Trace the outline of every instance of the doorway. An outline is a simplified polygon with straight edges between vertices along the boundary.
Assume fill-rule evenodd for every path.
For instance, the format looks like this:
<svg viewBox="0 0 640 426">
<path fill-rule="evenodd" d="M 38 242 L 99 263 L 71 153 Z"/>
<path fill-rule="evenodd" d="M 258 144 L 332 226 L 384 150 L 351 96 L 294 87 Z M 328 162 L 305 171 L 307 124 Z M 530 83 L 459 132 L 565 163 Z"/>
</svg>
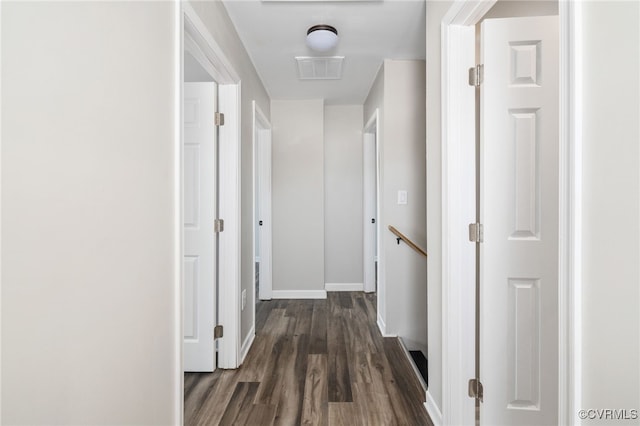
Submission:
<svg viewBox="0 0 640 426">
<path fill-rule="evenodd" d="M 218 85 L 189 52 L 184 52 L 183 112 L 183 186 L 182 190 L 183 196 L 183 330 L 184 334 L 183 349 L 183 364 L 185 372 L 213 372 L 216 367 L 216 357 L 213 337 L 214 327 L 218 322 L 217 313 L 218 288 L 217 283 L 218 258 L 217 253 L 218 239 L 214 227 L 214 221 L 208 219 L 218 217 L 218 127 L 209 117 L 214 117 L 218 110 Z"/>
<path fill-rule="evenodd" d="M 254 169 L 254 228 L 255 268 L 254 275 L 256 281 L 254 299 L 256 304 L 261 300 L 270 300 L 272 296 L 272 242 L 271 179 L 271 124 L 254 100 L 253 102 L 253 147 Z"/>
<path fill-rule="evenodd" d="M 475 58 L 476 24 L 484 18 L 503 18 L 486 14 L 496 2 L 480 4 L 465 2 L 451 8 L 443 20 L 442 57 L 443 78 L 442 123 L 443 235 L 448 235 L 447 243 L 443 240 L 443 323 L 449 323 L 443 331 L 443 385 L 447 394 L 442 407 L 446 423 L 473 424 L 477 412 L 480 424 L 501 423 L 537 424 L 554 422 L 567 416 L 567 400 L 562 393 L 567 380 L 557 366 L 566 364 L 571 342 L 558 344 L 567 324 L 570 307 L 567 273 L 571 247 L 563 244 L 572 216 L 559 196 L 572 188 L 572 162 L 566 154 L 571 140 L 562 131 L 569 116 L 568 74 L 566 43 L 570 36 L 569 11 L 559 6 L 566 32 L 558 34 L 558 17 L 490 19 L 494 21 L 507 21 L 510 28 L 496 31 L 504 39 L 488 41 L 483 33 L 482 57 Z M 476 89 L 466 83 L 473 75 L 469 69 L 484 61 L 484 82 L 480 82 L 482 126 L 476 130 L 483 138 L 478 148 L 480 162 L 464 153 L 476 151 L 474 125 Z M 548 104 L 544 99 L 548 95 L 537 94 L 535 102 L 524 95 L 489 94 L 492 85 L 505 89 L 540 89 L 552 94 Z M 501 260 L 495 261 L 499 240 L 507 244 L 547 246 L 546 251 L 517 255 L 518 248 L 507 249 Z M 475 377 L 484 385 L 484 401 L 469 398 L 468 380 Z M 477 264 L 479 269 L 479 302 L 476 309 L 474 292 L 464 291 L 474 286 Z M 481 222 L 485 231 L 466 234 L 467 225 Z M 490 103 L 516 98 L 519 104 L 502 107 Z M 507 121 L 500 126 L 492 122 L 491 114 L 498 114 Z M 495 234 L 503 225 L 512 227 L 504 238 Z M 497 365 L 491 351 L 501 351 L 502 361 Z M 503 265 L 509 269 L 502 278 L 494 276 Z M 543 33 L 518 34 L 531 26 Z M 500 127 L 507 131 L 492 135 L 486 130 Z M 506 216 L 496 222 L 496 207 Z M 493 291 L 488 281 L 503 283 Z M 506 83 L 492 82 L 498 73 Z M 503 56 L 496 62 L 490 49 Z M 528 19 L 541 19 L 545 21 L 529 25 Z M 525 257 L 527 261 L 511 259 L 511 255 Z M 477 365 L 473 355 L 477 349 L 480 355 Z M 480 320 L 476 339 L 476 312 Z M 504 16 L 536 16 L 529 11 L 523 15 Z M 544 271 L 534 270 L 540 262 Z M 498 320 L 502 325 L 489 330 Z M 485 29 L 493 25 L 486 20 Z M 469 239 L 482 241 L 474 245 Z M 500 301 L 499 308 L 490 304 Z M 476 261 L 476 245 L 480 254 Z"/>
<path fill-rule="evenodd" d="M 211 134 L 218 142 L 212 158 L 208 155 L 203 159 L 203 152 L 186 147 L 188 133 L 183 123 L 179 150 L 181 177 L 180 194 L 178 211 L 183 223 L 180 234 L 180 259 L 188 255 L 187 221 L 189 212 L 185 205 L 195 199 L 188 191 L 193 189 L 196 194 L 202 193 L 202 188 L 210 188 L 210 198 L 217 200 L 212 208 L 210 203 L 207 211 L 199 211 L 198 222 L 206 231 L 208 241 L 215 237 L 215 254 L 191 259 L 193 264 L 214 264 L 213 280 L 199 275 L 190 278 L 188 266 L 184 260 L 182 266 L 182 306 L 183 328 L 192 323 L 195 316 L 205 318 L 197 332 L 208 340 L 207 345 L 216 349 L 215 361 L 206 371 L 212 368 L 237 368 L 239 364 L 240 346 L 240 162 L 240 98 L 239 77 L 193 8 L 187 3 L 182 3 L 183 16 L 181 61 L 180 96 L 184 98 L 191 84 L 214 87 L 214 111 L 203 112 L 204 98 L 189 104 L 182 105 L 181 114 L 183 122 L 190 120 L 197 116 L 200 123 L 206 127 L 214 126 L 216 131 Z M 204 160 L 214 165 L 215 174 L 205 176 L 200 173 Z M 187 289 L 188 279 L 202 284 L 207 290 Z M 181 354 L 183 371 L 187 367 L 187 351 L 183 341 Z M 197 315 L 185 305 L 189 302 L 198 309 Z M 225 284 L 216 287 L 217 281 Z"/>
<path fill-rule="evenodd" d="M 378 129 L 379 113 L 377 108 L 365 125 L 363 132 L 363 206 L 364 213 L 363 222 L 363 237 L 364 291 L 370 293 L 378 291 L 378 261 L 380 228 L 379 221 L 379 137 Z"/>
</svg>

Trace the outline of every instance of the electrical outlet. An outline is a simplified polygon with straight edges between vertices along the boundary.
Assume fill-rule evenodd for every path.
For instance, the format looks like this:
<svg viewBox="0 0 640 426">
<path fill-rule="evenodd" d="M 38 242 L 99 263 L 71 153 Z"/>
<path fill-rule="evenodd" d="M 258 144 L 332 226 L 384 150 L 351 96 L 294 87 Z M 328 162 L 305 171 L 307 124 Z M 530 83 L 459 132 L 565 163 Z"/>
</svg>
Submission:
<svg viewBox="0 0 640 426">
<path fill-rule="evenodd" d="M 242 299 L 242 310 L 244 310 L 246 305 L 246 297 L 247 295 L 246 290 L 247 289 L 243 290 L 241 295 Z"/>
</svg>

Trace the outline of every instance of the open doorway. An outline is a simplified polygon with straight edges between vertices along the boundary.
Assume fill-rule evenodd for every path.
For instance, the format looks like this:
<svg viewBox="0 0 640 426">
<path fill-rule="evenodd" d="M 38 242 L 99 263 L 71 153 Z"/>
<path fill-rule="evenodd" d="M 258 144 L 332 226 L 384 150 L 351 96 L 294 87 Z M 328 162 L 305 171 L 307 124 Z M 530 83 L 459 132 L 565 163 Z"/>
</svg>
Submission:
<svg viewBox="0 0 640 426">
<path fill-rule="evenodd" d="M 379 140 L 378 128 L 379 112 L 377 108 L 366 124 L 363 131 L 363 209 L 364 213 L 363 222 L 363 239 L 364 291 L 368 293 L 377 292 L 378 286 L 378 267 L 379 237 L 380 233 L 379 226 L 379 150 L 378 146 Z"/>
<path fill-rule="evenodd" d="M 216 356 L 213 337 L 214 327 L 218 322 L 217 313 L 217 250 L 218 243 L 214 222 L 211 218 L 218 217 L 218 130 L 215 122 L 207 117 L 214 117 L 218 110 L 218 85 L 210 75 L 189 52 L 184 52 L 183 112 L 182 164 L 183 172 L 182 198 L 183 218 L 183 364 L 185 372 L 213 372 L 216 367 Z"/>
<path fill-rule="evenodd" d="M 182 99 L 181 112 L 183 124 L 179 149 L 181 184 L 176 208 L 183 223 L 179 237 L 182 281 L 182 313 L 184 337 L 182 343 L 182 369 L 189 371 L 211 371 L 216 368 L 238 368 L 240 352 L 240 183 L 239 177 L 240 159 L 239 126 L 240 98 L 239 77 L 201 20 L 191 6 L 186 3 L 182 5 L 183 17 L 180 93 Z M 207 366 L 193 368 L 189 365 L 187 343 L 189 339 L 198 341 L 207 346 Z M 192 255 L 190 245 L 206 243 L 209 248 L 207 252 Z M 203 132 L 206 128 L 208 133 L 200 135 L 202 146 L 193 143 L 191 133 Z M 226 285 L 215 286 L 218 281 Z M 190 232 L 199 236 L 191 238 Z"/>
<path fill-rule="evenodd" d="M 443 223 L 443 235 L 450 235 L 443 254 L 449 260 L 443 266 L 443 320 L 448 322 L 449 331 L 444 350 L 448 359 L 443 368 L 449 390 L 443 405 L 446 416 L 444 423 L 471 424 L 476 420 L 483 424 L 501 423 L 544 424 L 563 418 L 561 389 L 563 380 L 557 369 L 564 361 L 558 343 L 562 334 L 562 223 L 569 223 L 557 192 L 563 193 L 569 186 L 562 154 L 567 142 L 562 136 L 562 83 L 567 76 L 559 50 L 563 33 L 558 30 L 558 4 L 553 2 L 496 2 L 479 5 L 468 2 L 458 8 L 452 8 L 443 21 L 443 76 L 469 75 L 469 82 L 447 77 L 443 82 L 443 183 L 443 216 L 449 217 L 449 223 Z M 463 275 L 457 273 L 458 265 L 466 265 Z M 477 284 L 476 291 L 466 291 L 473 283 Z M 468 391 L 477 394 L 475 400 L 468 397 Z M 542 7 L 552 8 L 551 12 L 540 11 Z"/>
<path fill-rule="evenodd" d="M 270 300 L 272 296 L 272 258 L 271 254 L 272 248 L 271 175 L 271 124 L 254 100 L 253 105 L 253 133 L 254 183 L 254 237 L 255 259 L 255 298 L 256 304 L 260 300 Z"/>
</svg>

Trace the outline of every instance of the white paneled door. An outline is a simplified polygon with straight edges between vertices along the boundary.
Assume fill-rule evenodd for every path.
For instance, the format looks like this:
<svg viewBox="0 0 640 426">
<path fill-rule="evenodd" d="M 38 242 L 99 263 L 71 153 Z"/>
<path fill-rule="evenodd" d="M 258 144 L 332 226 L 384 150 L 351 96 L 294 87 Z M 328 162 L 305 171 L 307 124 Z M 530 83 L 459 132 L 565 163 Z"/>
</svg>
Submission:
<svg viewBox="0 0 640 426">
<path fill-rule="evenodd" d="M 484 241 L 481 245 L 480 378 L 484 388 L 484 399 L 481 409 L 481 425 L 549 425 L 558 423 L 558 227 L 559 99 L 558 90 L 559 60 L 558 17 L 534 17 L 529 18 L 487 19 L 482 24 L 482 62 L 484 66 L 484 81 L 481 87 L 481 173 L 480 177 L 481 221 L 484 226 Z"/>
<path fill-rule="evenodd" d="M 215 370 L 215 360 L 214 333 L 216 301 L 215 281 L 216 277 L 216 236 L 214 232 L 214 221 L 216 217 L 216 141 L 217 133 L 214 121 L 217 93 L 216 83 L 184 83 L 184 152 L 183 156 L 184 232 L 183 287 L 184 319 L 184 371 L 211 372 Z"/>
</svg>

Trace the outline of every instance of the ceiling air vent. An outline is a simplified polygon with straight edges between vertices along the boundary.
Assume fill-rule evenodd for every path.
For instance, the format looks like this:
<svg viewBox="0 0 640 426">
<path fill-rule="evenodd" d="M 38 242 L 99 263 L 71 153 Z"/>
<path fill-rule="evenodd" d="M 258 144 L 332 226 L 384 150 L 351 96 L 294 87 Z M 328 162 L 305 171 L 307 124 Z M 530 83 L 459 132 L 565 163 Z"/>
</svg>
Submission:
<svg viewBox="0 0 640 426">
<path fill-rule="evenodd" d="M 296 57 L 298 68 L 298 76 L 300 80 L 331 80 L 340 79 L 342 76 L 342 67 L 344 59 L 344 56 L 334 56 L 332 57 Z"/>
</svg>

